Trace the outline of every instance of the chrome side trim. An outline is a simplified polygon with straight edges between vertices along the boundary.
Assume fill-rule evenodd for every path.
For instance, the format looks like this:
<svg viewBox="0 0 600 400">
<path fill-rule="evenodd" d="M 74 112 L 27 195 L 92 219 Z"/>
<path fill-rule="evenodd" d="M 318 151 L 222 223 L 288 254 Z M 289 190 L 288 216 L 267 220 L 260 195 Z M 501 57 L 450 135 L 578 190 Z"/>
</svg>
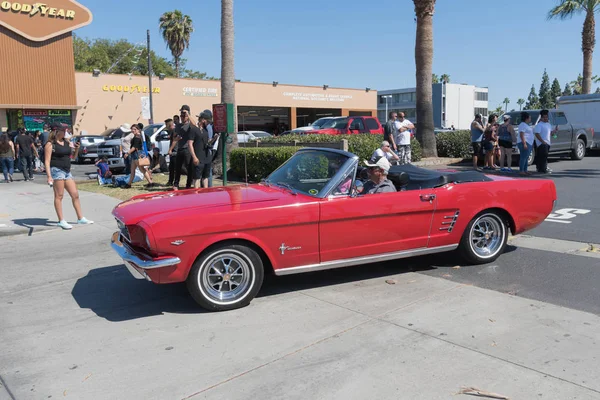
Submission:
<svg viewBox="0 0 600 400">
<path fill-rule="evenodd" d="M 111 242 L 111 246 L 116 253 L 127 263 L 130 262 L 143 269 L 152 269 L 172 266 L 180 263 L 182 261 L 177 257 L 173 257 L 156 260 L 145 260 L 130 252 L 128 248 L 124 246 L 122 242 L 119 240 L 120 232 L 115 232 L 112 237 Z"/>
<path fill-rule="evenodd" d="M 455 250 L 460 245 L 458 244 L 449 245 L 430 248 L 420 248 L 395 252 L 338 260 L 321 263 L 275 270 L 275 274 L 279 276 L 332 269 L 337 268 L 346 267 L 363 264 L 379 262 L 416 256 L 445 252 Z"/>
</svg>

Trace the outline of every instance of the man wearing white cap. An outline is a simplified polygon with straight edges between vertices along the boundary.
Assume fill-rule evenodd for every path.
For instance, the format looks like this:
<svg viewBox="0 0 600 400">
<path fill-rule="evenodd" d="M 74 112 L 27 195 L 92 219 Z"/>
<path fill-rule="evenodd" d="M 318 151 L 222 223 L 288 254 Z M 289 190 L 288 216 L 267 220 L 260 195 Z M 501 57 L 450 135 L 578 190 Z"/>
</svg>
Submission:
<svg viewBox="0 0 600 400">
<path fill-rule="evenodd" d="M 364 162 L 368 169 L 368 175 L 370 180 L 364 184 L 362 194 L 372 194 L 396 192 L 397 191 L 394 185 L 387 177 L 390 168 L 390 164 L 386 157 L 381 157 L 371 162 L 365 160 Z"/>
</svg>

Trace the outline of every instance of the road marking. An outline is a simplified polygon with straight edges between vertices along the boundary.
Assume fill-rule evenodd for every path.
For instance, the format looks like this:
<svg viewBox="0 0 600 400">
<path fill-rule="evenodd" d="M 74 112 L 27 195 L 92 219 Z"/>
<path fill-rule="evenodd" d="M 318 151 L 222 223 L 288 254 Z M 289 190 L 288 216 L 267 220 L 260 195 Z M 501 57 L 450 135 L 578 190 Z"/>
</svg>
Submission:
<svg viewBox="0 0 600 400">
<path fill-rule="evenodd" d="M 578 215 L 583 215 L 587 214 L 591 212 L 591 210 L 583 209 L 567 208 L 557 210 L 549 215 L 545 220 L 545 221 L 549 222 L 553 222 L 567 224 L 569 224 L 573 221 L 568 221 L 574 218 Z"/>
<path fill-rule="evenodd" d="M 569 254 L 594 258 L 600 258 L 600 254 L 598 251 L 600 245 L 590 243 L 540 237 L 536 237 L 527 235 L 510 236 L 508 243 L 515 246 L 525 248 L 537 250 L 547 251 L 565 254 Z"/>
</svg>

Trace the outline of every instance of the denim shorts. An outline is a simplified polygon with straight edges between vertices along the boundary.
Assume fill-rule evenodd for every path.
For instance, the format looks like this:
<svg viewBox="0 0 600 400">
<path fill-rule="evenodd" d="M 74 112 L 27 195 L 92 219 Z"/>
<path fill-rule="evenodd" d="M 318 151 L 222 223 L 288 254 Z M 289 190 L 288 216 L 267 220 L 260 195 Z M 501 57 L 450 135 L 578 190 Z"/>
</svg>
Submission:
<svg viewBox="0 0 600 400">
<path fill-rule="evenodd" d="M 73 177 L 71 173 L 55 167 L 51 167 L 51 176 L 53 180 L 64 180 L 73 179 Z"/>
</svg>

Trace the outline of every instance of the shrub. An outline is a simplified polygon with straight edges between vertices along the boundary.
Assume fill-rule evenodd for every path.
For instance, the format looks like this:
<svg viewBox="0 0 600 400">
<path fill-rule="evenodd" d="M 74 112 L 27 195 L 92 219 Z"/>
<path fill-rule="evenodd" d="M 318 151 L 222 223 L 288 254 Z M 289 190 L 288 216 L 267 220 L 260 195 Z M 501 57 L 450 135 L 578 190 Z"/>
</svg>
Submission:
<svg viewBox="0 0 600 400">
<path fill-rule="evenodd" d="M 439 157 L 460 158 L 471 158 L 471 136 L 470 131 L 462 130 L 463 131 L 442 132 L 436 135 L 437 149 Z"/>
<path fill-rule="evenodd" d="M 245 168 L 247 165 L 248 179 L 254 181 L 259 181 L 267 176 L 281 165 L 293 155 L 300 147 L 269 147 L 265 148 L 241 148 L 233 149 L 230 155 L 230 162 L 231 168 L 237 176 L 244 177 Z"/>
</svg>

